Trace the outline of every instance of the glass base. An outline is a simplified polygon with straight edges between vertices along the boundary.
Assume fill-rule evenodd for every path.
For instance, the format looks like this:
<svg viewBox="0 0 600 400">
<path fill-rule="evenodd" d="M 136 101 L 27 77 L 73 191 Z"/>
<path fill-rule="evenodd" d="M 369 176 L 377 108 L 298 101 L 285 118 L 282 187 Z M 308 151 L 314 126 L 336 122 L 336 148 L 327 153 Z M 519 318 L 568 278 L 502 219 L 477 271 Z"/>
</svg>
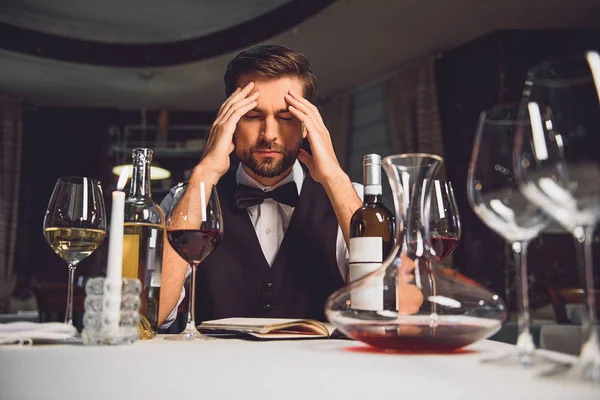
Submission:
<svg viewBox="0 0 600 400">
<path fill-rule="evenodd" d="M 191 330 L 187 329 L 177 335 L 166 337 L 165 340 L 178 341 L 197 341 L 212 340 L 216 338 L 208 336 L 201 333 L 195 329 Z"/>
<path fill-rule="evenodd" d="M 556 360 L 541 354 L 539 352 L 535 351 L 529 354 L 522 354 L 516 351 L 511 351 L 511 352 L 490 356 L 481 360 L 481 364 L 492 364 L 498 366 L 531 368 L 555 366 L 565 369 L 571 367 L 571 364 Z"/>
<path fill-rule="evenodd" d="M 553 368 L 539 375 L 544 378 L 551 378 L 555 380 L 573 382 L 587 382 L 595 384 L 600 384 L 600 363 L 591 361 L 586 362 L 580 361 L 573 365 L 557 365 Z"/>
<path fill-rule="evenodd" d="M 82 336 L 81 333 L 78 332 L 73 336 L 65 339 L 65 341 L 70 342 L 79 342 L 82 340 Z"/>
</svg>

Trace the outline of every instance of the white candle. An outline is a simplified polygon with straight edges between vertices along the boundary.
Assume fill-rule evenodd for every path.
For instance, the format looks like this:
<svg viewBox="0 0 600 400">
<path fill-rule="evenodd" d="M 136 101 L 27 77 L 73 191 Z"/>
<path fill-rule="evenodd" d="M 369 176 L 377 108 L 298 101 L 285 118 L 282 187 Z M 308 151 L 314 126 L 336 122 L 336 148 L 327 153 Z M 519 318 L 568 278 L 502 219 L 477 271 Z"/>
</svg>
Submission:
<svg viewBox="0 0 600 400">
<path fill-rule="evenodd" d="M 109 237 L 109 244 L 106 279 L 104 285 L 103 315 L 103 320 L 108 321 L 108 328 L 111 335 L 115 335 L 119 325 L 121 296 L 123 242 L 124 234 L 124 218 L 125 192 L 122 191 L 125 185 L 128 174 L 128 168 L 124 168 L 120 176 L 117 186 L 117 190 L 112 192 L 111 218 Z"/>
<path fill-rule="evenodd" d="M 106 280 L 113 282 L 120 282 L 122 278 L 122 262 L 123 246 L 124 224 L 124 216 L 125 194 L 122 190 L 126 184 L 129 168 L 125 167 L 121 173 L 117 185 L 117 190 L 112 192 L 111 219 L 109 237 L 109 245 Z"/>
<path fill-rule="evenodd" d="M 112 282 L 119 282 L 122 278 L 122 258 L 123 246 L 124 216 L 125 192 L 117 190 L 112 192 L 112 198 L 111 219 L 109 237 L 109 244 L 107 270 L 106 279 Z"/>
</svg>

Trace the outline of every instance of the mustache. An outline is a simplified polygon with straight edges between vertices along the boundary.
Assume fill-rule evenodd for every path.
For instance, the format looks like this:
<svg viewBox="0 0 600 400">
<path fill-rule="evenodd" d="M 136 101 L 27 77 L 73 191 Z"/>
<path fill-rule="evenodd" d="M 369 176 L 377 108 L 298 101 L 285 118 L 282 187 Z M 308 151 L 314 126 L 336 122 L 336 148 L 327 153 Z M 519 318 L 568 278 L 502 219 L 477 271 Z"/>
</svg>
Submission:
<svg viewBox="0 0 600 400">
<path fill-rule="evenodd" d="M 271 151 L 278 152 L 282 153 L 286 151 L 284 147 L 272 142 L 260 142 L 253 146 L 252 145 L 251 151 Z"/>
</svg>

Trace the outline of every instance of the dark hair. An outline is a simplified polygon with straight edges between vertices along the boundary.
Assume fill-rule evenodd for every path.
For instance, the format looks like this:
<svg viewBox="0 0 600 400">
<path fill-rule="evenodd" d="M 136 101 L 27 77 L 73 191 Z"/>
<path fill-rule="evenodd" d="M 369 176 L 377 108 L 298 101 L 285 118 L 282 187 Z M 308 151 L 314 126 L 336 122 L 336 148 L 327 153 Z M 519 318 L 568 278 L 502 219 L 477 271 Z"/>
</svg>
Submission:
<svg viewBox="0 0 600 400">
<path fill-rule="evenodd" d="M 303 83 L 304 89 L 304 97 L 310 101 L 314 100 L 317 90 L 317 78 L 311 70 L 308 59 L 302 54 L 280 45 L 260 45 L 241 52 L 228 64 L 224 77 L 226 97 L 228 97 L 235 91 L 239 77 L 244 74 L 254 74 L 262 78 L 299 77 Z"/>
</svg>

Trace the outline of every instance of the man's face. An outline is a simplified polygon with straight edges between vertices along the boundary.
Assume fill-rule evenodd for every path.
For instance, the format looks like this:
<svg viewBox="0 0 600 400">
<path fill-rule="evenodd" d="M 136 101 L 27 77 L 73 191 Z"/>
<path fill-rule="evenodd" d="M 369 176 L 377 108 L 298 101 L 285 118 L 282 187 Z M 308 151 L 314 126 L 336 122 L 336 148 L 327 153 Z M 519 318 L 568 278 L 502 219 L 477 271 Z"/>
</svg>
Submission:
<svg viewBox="0 0 600 400">
<path fill-rule="evenodd" d="M 289 170 L 293 165 L 295 161 L 304 136 L 302 123 L 288 111 L 288 104 L 283 97 L 292 89 L 299 93 L 303 93 L 303 85 L 300 79 L 295 77 L 290 77 L 271 79 L 260 78 L 250 74 L 244 74 L 238 80 L 238 86 L 243 87 L 252 80 L 255 85 L 251 93 L 260 92 L 256 108 L 250 111 L 239 120 L 234 137 L 235 152 L 238 157 L 247 168 L 258 177 L 269 178 L 275 178 Z"/>
</svg>

